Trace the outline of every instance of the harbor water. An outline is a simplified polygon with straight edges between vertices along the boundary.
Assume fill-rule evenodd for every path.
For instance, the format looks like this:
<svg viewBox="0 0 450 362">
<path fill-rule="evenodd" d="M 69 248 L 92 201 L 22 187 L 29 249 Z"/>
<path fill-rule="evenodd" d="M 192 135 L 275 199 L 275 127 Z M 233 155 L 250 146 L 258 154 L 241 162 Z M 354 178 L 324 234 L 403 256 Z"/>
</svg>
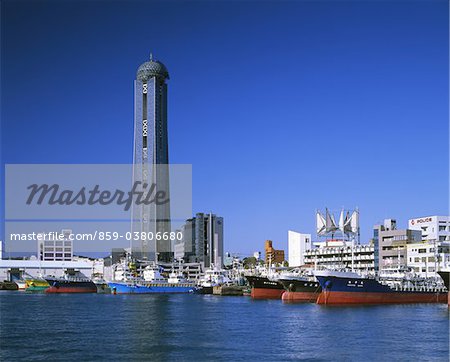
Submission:
<svg viewBox="0 0 450 362">
<path fill-rule="evenodd" d="M 114 360 L 189 360 L 201 361 L 222 360 L 226 361 L 243 360 L 276 361 L 313 360 L 428 361 L 449 361 L 449 313 L 447 304 L 390 305 L 355 307 L 334 307 L 311 304 L 286 304 L 279 300 L 253 300 L 248 297 L 224 297 L 208 295 L 175 295 L 35 294 L 0 291 L 1 331 L 0 361 L 25 360 L 62 360 L 69 361 Z"/>
</svg>

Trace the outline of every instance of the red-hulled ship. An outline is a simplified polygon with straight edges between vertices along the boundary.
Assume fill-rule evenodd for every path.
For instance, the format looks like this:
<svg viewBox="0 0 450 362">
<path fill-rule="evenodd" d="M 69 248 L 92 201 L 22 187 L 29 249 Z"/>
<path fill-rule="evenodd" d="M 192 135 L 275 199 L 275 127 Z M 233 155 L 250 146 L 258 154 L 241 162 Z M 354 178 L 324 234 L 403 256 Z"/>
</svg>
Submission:
<svg viewBox="0 0 450 362">
<path fill-rule="evenodd" d="M 285 291 L 283 285 L 277 281 L 271 280 L 267 277 L 259 276 L 246 276 L 247 279 L 251 287 L 251 297 L 255 299 L 280 299 L 282 295 Z"/>
<path fill-rule="evenodd" d="M 435 286 L 428 286 L 424 285 L 418 286 L 413 285 L 395 286 L 383 284 L 375 279 L 362 277 L 354 273 L 326 272 L 315 272 L 316 276 L 322 288 L 322 292 L 317 299 L 317 304 L 351 304 L 355 305 L 368 304 L 392 304 L 415 303 L 447 303 L 447 292 L 446 288 Z"/>
<path fill-rule="evenodd" d="M 44 278 L 48 283 L 51 286 L 44 291 L 47 293 L 97 293 L 97 288 L 94 282 L 88 278 L 76 277 L 66 275 L 62 278 L 48 277 Z"/>
<path fill-rule="evenodd" d="M 278 280 L 284 287 L 285 291 L 282 295 L 282 300 L 289 302 L 311 302 L 315 303 L 317 299 L 321 292 L 321 288 L 320 284 L 316 281 L 312 281 L 306 278 L 302 279 L 284 279 L 282 278 Z"/>
</svg>

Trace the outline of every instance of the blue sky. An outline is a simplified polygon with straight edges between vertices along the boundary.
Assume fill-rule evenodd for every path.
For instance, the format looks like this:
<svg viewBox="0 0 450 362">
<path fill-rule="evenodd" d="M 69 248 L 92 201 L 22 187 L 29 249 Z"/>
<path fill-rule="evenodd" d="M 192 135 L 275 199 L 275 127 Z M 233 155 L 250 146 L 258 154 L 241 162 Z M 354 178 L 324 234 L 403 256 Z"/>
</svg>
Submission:
<svg viewBox="0 0 450 362">
<path fill-rule="evenodd" d="M 387 217 L 397 218 L 399 226 L 406 227 L 407 218 L 448 213 L 448 136 L 448 60 L 448 3 L 444 1 L 409 1 L 231 2 L 134 2 L 80 1 L 49 2 L 2 1 L 1 73 L 1 163 L 128 163 L 132 161 L 133 81 L 137 67 L 152 54 L 169 68 L 169 153 L 171 163 L 189 163 L 193 165 L 193 212 L 215 212 L 225 218 L 225 250 L 244 254 L 263 249 L 264 239 L 273 239 L 275 247 L 287 247 L 288 229 L 314 233 L 315 210 L 327 207 L 336 210 L 358 206 L 360 210 L 362 242 L 368 242 L 374 224 Z"/>
</svg>

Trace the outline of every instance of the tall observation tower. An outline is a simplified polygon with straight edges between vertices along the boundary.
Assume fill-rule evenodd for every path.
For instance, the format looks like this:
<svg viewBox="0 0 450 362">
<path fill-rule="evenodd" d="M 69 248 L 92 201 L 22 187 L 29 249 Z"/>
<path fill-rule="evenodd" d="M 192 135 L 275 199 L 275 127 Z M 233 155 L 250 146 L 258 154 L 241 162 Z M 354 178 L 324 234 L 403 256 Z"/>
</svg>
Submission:
<svg viewBox="0 0 450 362">
<path fill-rule="evenodd" d="M 144 63 L 138 68 L 135 83 L 135 109 L 134 132 L 134 148 L 133 171 L 134 182 L 139 181 L 143 184 L 156 185 L 155 193 L 163 189 L 169 199 L 169 169 L 167 119 L 167 85 L 166 80 L 170 78 L 167 69 L 161 62 L 154 60 L 150 55 L 150 60 Z M 141 245 L 136 245 L 142 253 L 142 257 L 152 260 L 165 261 L 170 261 L 172 254 L 170 240 L 156 240 L 157 232 L 161 236 L 165 233 L 170 233 L 171 229 L 170 214 L 170 202 L 161 205 L 151 204 L 134 205 L 133 214 L 132 231 L 143 233 L 149 236 L 153 235 L 153 240 L 141 237 Z"/>
</svg>

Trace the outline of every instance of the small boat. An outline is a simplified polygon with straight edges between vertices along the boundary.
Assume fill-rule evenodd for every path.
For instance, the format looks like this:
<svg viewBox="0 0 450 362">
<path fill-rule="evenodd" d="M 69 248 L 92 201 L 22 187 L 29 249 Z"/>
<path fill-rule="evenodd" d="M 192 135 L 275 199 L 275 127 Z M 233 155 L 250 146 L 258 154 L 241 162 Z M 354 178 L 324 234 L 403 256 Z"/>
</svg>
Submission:
<svg viewBox="0 0 450 362">
<path fill-rule="evenodd" d="M 92 282 L 96 285 L 97 291 L 97 293 L 102 294 L 110 294 L 111 292 L 111 288 L 109 287 L 107 282 L 103 279 L 102 275 L 98 274 L 94 274 L 92 277 Z"/>
<path fill-rule="evenodd" d="M 10 291 L 14 290 L 18 290 L 18 285 L 16 283 L 9 281 L 5 280 L 2 282 L 0 282 L 0 290 L 10 290 Z"/>
<path fill-rule="evenodd" d="M 26 292 L 44 292 L 50 286 L 48 282 L 44 279 L 38 278 L 32 278 L 28 279 L 25 279 L 26 288 L 25 289 Z"/>
<path fill-rule="evenodd" d="M 26 281 L 21 279 L 19 279 L 14 281 L 17 285 L 18 286 L 18 290 L 23 291 L 27 290 L 26 289 Z"/>
<path fill-rule="evenodd" d="M 217 287 L 225 284 L 229 284 L 231 282 L 230 278 L 226 275 L 226 271 L 216 268 L 214 266 L 205 270 L 205 274 L 199 281 L 197 292 L 199 294 L 213 294 L 214 287 Z"/>
</svg>

